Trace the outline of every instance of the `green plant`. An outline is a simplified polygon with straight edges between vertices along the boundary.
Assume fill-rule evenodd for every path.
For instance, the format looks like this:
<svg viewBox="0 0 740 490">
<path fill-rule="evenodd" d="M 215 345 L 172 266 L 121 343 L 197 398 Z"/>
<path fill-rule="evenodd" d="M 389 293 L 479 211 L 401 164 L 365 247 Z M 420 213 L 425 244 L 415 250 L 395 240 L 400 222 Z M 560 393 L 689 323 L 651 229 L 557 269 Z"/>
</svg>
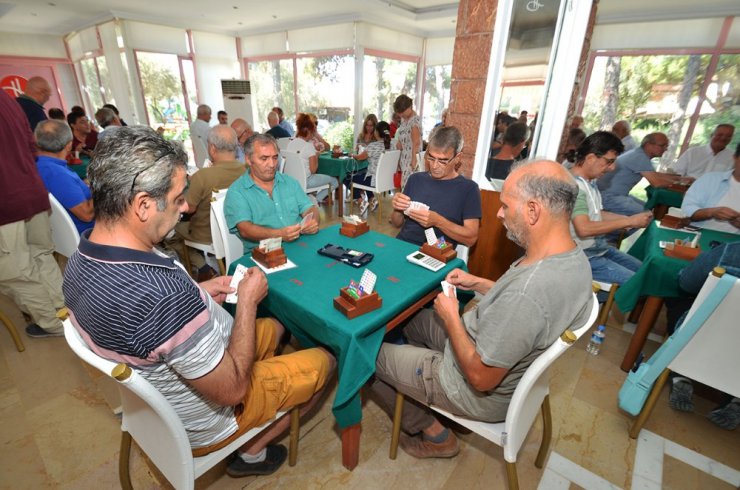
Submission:
<svg viewBox="0 0 740 490">
<path fill-rule="evenodd" d="M 331 124 L 323 137 L 332 145 L 340 145 L 344 151 L 349 152 L 353 150 L 354 144 L 354 129 L 351 120 L 347 120 Z"/>
</svg>

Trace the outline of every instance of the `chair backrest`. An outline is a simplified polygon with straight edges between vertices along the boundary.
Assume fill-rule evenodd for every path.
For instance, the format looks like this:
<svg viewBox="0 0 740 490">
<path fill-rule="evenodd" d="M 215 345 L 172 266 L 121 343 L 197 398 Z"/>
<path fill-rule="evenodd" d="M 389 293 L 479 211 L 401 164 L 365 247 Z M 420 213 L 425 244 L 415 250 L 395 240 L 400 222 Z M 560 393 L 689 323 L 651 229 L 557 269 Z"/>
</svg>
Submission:
<svg viewBox="0 0 740 490">
<path fill-rule="evenodd" d="M 283 170 L 284 174 L 293 177 L 300 185 L 304 192 L 306 191 L 306 184 L 307 178 L 305 164 L 304 164 L 299 152 L 292 152 L 284 151 L 280 153 L 285 159 L 284 169 Z"/>
<path fill-rule="evenodd" d="M 375 181 L 377 192 L 385 192 L 394 189 L 393 176 L 396 170 L 400 156 L 400 150 L 387 150 L 381 155 L 376 172 Z"/>
<path fill-rule="evenodd" d="M 461 244 L 458 244 L 455 249 L 457 253 L 457 258 L 461 259 L 466 264 L 467 264 L 469 255 L 469 247 L 466 246 Z"/>
<path fill-rule="evenodd" d="M 192 488 L 195 476 L 192 453 L 187 434 L 178 415 L 161 393 L 135 371 L 130 370 L 130 375 L 125 379 L 116 379 L 112 373 L 117 364 L 99 356 L 89 348 L 69 319 L 64 321 L 65 338 L 70 347 L 81 359 L 117 381 L 122 403 L 122 430 L 131 434 L 141 448 L 175 488 Z"/>
<path fill-rule="evenodd" d="M 243 254 L 243 245 L 239 237 L 231 233 L 227 226 L 224 211 L 225 192 L 222 196 L 211 202 L 211 213 L 210 218 L 213 249 L 217 259 L 224 259 L 226 270 L 228 270 L 230 264 L 241 257 Z"/>
<path fill-rule="evenodd" d="M 541 354 L 536 359 L 527 369 L 517 385 L 508 408 L 504 424 L 507 435 L 507 441 L 504 447 L 504 456 L 507 461 L 516 461 L 517 454 L 532 425 L 535 418 L 539 413 L 542 402 L 549 392 L 549 368 L 560 355 L 573 344 L 559 338 Z M 592 305 L 590 314 L 583 324 L 573 326 L 569 328 L 578 339 L 594 324 L 599 310 L 599 304 L 592 292 Z"/>
<path fill-rule="evenodd" d="M 70 257 L 77 249 L 80 241 L 80 236 L 78 231 L 68 212 L 51 193 L 49 197 L 51 205 L 51 214 L 50 218 L 52 234 L 52 239 L 54 243 L 56 252 L 66 257 Z"/>
<path fill-rule="evenodd" d="M 277 139 L 278 149 L 281 151 L 287 149 L 288 144 L 294 139 L 290 137 L 283 137 L 285 138 L 281 138 Z"/>
</svg>

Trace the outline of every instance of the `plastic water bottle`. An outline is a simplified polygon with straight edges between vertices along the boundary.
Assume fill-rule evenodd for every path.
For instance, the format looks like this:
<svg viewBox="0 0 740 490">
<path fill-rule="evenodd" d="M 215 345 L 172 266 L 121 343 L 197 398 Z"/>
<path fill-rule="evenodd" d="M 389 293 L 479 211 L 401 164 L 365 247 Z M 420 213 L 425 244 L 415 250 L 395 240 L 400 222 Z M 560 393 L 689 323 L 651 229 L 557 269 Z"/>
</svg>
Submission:
<svg viewBox="0 0 740 490">
<path fill-rule="evenodd" d="M 595 356 L 599 354 L 600 349 L 604 341 L 606 334 L 604 325 L 599 325 L 597 330 L 593 332 L 590 340 L 588 345 L 586 349 L 588 353 Z"/>
</svg>

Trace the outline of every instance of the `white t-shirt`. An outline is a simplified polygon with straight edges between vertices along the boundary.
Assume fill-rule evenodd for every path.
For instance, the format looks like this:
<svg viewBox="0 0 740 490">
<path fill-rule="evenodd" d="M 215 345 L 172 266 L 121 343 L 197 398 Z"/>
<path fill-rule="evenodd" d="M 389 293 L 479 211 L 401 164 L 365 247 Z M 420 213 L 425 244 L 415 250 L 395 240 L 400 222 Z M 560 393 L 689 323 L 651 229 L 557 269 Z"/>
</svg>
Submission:
<svg viewBox="0 0 740 490">
<path fill-rule="evenodd" d="M 715 155 L 709 144 L 706 145 L 689 148 L 670 169 L 683 176 L 688 176 L 698 178 L 709 172 L 720 172 L 732 169 L 734 165 L 733 154 L 731 149 L 727 147 Z"/>
<path fill-rule="evenodd" d="M 717 207 L 727 207 L 736 210 L 740 210 L 740 183 L 734 177 L 730 177 L 729 182 L 729 187 L 726 193 L 715 206 Z M 712 219 L 704 222 L 702 227 L 719 231 L 731 233 L 739 233 L 740 230 L 727 221 L 723 221 Z"/>
<path fill-rule="evenodd" d="M 299 152 L 299 155 L 306 169 L 306 175 L 310 176 L 312 172 L 310 171 L 309 162 L 309 158 L 317 154 L 317 153 L 312 141 L 306 141 L 299 137 L 292 139 L 287 146 L 286 151 L 291 152 Z"/>
</svg>

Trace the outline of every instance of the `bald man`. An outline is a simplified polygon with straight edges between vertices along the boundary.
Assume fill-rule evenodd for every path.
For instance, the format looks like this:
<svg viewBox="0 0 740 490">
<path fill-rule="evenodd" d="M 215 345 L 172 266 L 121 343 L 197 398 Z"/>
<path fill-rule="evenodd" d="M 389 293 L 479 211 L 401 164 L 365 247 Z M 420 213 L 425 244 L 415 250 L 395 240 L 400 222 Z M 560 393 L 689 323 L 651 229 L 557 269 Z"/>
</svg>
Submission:
<svg viewBox="0 0 740 490">
<path fill-rule="evenodd" d="M 276 139 L 285 138 L 291 137 L 291 134 L 279 124 L 280 121 L 277 113 L 273 111 L 268 113 L 267 119 L 270 129 L 265 132 Z"/>
<path fill-rule="evenodd" d="M 28 119 L 32 132 L 39 122 L 48 119 L 43 106 L 49 99 L 52 93 L 52 89 L 49 83 L 44 78 L 36 76 L 28 80 L 24 94 L 21 95 L 15 99 L 21 106 Z"/>
<path fill-rule="evenodd" d="M 238 162 L 245 163 L 244 145 L 246 141 L 254 132 L 251 126 L 244 119 L 238 118 L 231 123 L 231 127 L 236 133 L 238 141 L 236 157 Z"/>
<path fill-rule="evenodd" d="M 196 172 L 190 180 L 186 196 L 187 208 L 186 214 L 193 214 L 188 222 L 179 222 L 175 228 L 177 238 L 208 244 L 212 243 L 212 238 L 210 224 L 210 203 L 213 189 L 226 189 L 239 177 L 245 172 L 245 165 L 236 160 L 236 153 L 238 144 L 237 135 L 231 127 L 224 125 L 217 125 L 210 129 L 207 137 L 208 153 L 212 165 Z M 200 280 L 206 280 L 216 274 L 205 262 L 204 256 L 195 250 L 188 248 L 191 265 L 195 266 Z M 176 242 L 171 245 L 179 252 L 183 250 Z"/>
<path fill-rule="evenodd" d="M 591 276 L 586 256 L 570 236 L 569 221 L 578 191 L 577 183 L 560 164 L 548 161 L 534 161 L 514 167 L 504 183 L 498 215 L 508 230 L 508 237 L 525 249 L 525 253 L 496 283 L 455 268 L 445 279 L 460 290 L 473 290 L 484 295 L 476 308 L 459 317 L 457 298 L 440 293 L 435 300 L 433 309 L 426 309 L 417 314 L 404 329 L 408 345 L 382 344 L 376 363 L 376 379 L 372 386 L 388 411 L 392 414 L 396 389 L 415 399 L 459 415 L 488 422 L 503 422 L 513 393 L 523 373 L 545 348 L 549 347 L 567 328 L 585 323 L 592 308 Z M 426 408 L 407 399 L 403 408 L 401 448 L 415 458 L 454 457 L 459 451 L 457 438 Z"/>
</svg>

